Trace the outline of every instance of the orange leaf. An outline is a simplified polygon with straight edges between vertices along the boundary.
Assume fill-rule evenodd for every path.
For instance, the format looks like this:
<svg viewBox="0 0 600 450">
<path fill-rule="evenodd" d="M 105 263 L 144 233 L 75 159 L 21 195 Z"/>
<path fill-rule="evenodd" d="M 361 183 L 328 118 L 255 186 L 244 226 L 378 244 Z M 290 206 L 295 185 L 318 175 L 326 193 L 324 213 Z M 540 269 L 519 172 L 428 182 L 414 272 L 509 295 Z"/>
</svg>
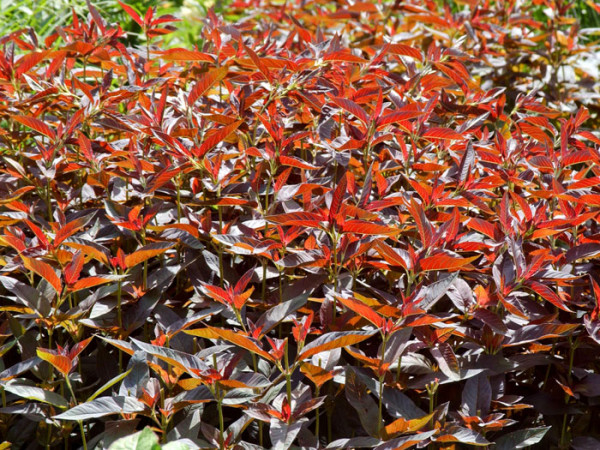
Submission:
<svg viewBox="0 0 600 450">
<path fill-rule="evenodd" d="M 528 281 L 526 284 L 536 293 L 546 300 L 563 310 L 569 312 L 574 312 L 568 308 L 562 299 L 551 289 L 547 286 L 541 283 L 534 281 Z"/>
<path fill-rule="evenodd" d="M 301 365 L 300 370 L 305 375 L 318 387 L 320 387 L 326 382 L 333 378 L 333 374 L 330 372 L 318 366 L 305 362 Z"/>
<path fill-rule="evenodd" d="M 479 257 L 477 256 L 466 258 L 450 256 L 445 254 L 441 254 L 425 258 L 419 261 L 419 264 L 422 271 L 449 270 L 453 270 L 458 269 L 467 265 Z"/>
<path fill-rule="evenodd" d="M 450 129 L 446 128 L 437 127 L 433 127 L 425 131 L 421 136 L 422 137 L 428 139 L 454 140 L 459 140 L 464 139 L 462 135 Z"/>
<path fill-rule="evenodd" d="M 271 216 L 267 216 L 266 219 L 270 222 L 282 225 L 289 225 L 311 227 L 319 227 L 321 222 L 325 220 L 321 215 L 314 213 L 299 211 L 300 212 L 287 213 L 276 215 Z"/>
<path fill-rule="evenodd" d="M 69 292 L 75 292 L 80 290 L 87 289 L 112 281 L 113 279 L 94 276 L 86 278 L 77 281 L 74 285 L 69 288 Z"/>
<path fill-rule="evenodd" d="M 336 298 L 349 310 L 359 315 L 367 320 L 376 326 L 376 327 L 381 329 L 385 325 L 385 320 L 380 316 L 372 309 L 368 306 L 358 300 L 345 298 L 336 295 Z"/>
<path fill-rule="evenodd" d="M 72 366 L 72 362 L 67 356 L 63 355 L 56 355 L 53 351 L 48 349 L 38 348 L 36 351 L 39 358 L 49 363 L 59 371 L 63 376 L 67 376 L 71 370 Z"/>
<path fill-rule="evenodd" d="M 364 331 L 358 331 L 356 332 L 334 332 L 321 336 L 314 341 L 304 347 L 304 349 L 301 354 L 297 357 L 297 360 L 304 360 L 322 352 L 342 347 L 353 345 L 363 341 L 371 337 L 373 333 Z"/>
<path fill-rule="evenodd" d="M 423 61 L 423 57 L 421 53 L 418 49 L 404 44 L 389 44 L 389 52 L 396 54 L 407 56 L 411 57 L 420 61 Z"/>
<path fill-rule="evenodd" d="M 50 283 L 51 286 L 60 294 L 62 291 L 62 284 L 60 279 L 57 275 L 52 267 L 48 264 L 40 260 L 23 256 L 22 257 L 24 264 L 27 269 L 32 271 L 43 278 Z"/>
<path fill-rule="evenodd" d="M 175 244 L 169 243 L 154 243 L 145 246 L 129 255 L 125 256 L 125 264 L 128 269 L 133 267 L 153 257 L 163 253 L 167 250 L 171 248 Z"/>
<path fill-rule="evenodd" d="M 56 136 L 54 131 L 44 122 L 36 118 L 27 116 L 20 116 L 12 115 L 11 118 L 24 125 L 46 136 L 52 140 L 55 140 Z"/>
<path fill-rule="evenodd" d="M 196 156 L 200 157 L 206 154 L 210 150 L 221 142 L 225 140 L 228 136 L 235 132 L 238 128 L 243 122 L 243 120 L 240 120 L 214 131 L 212 130 L 208 133 L 206 138 L 196 152 Z"/>
<path fill-rule="evenodd" d="M 360 120 L 366 125 L 369 121 L 369 118 L 366 112 L 356 103 L 350 100 L 344 98 L 338 97 L 333 97 L 332 100 L 337 106 L 352 114 Z"/>
<path fill-rule="evenodd" d="M 376 224 L 370 222 L 359 220 L 351 220 L 344 223 L 341 230 L 345 233 L 350 233 L 366 235 L 371 235 L 392 236 L 398 234 L 399 230 L 388 226 Z"/>
<path fill-rule="evenodd" d="M 194 86 L 190 92 L 188 99 L 188 105 L 192 106 L 198 98 L 205 94 L 215 83 L 224 79 L 228 72 L 227 67 L 223 67 L 214 69 L 201 75 Z"/>
<path fill-rule="evenodd" d="M 184 330 L 185 333 L 192 335 L 211 338 L 219 338 L 227 341 L 239 347 L 241 347 L 266 359 L 275 363 L 275 359 L 267 352 L 262 349 L 255 343 L 241 332 L 236 332 L 232 330 L 211 327 L 207 325 L 206 329 L 192 330 Z"/>
<path fill-rule="evenodd" d="M 158 52 L 161 58 L 167 61 L 193 61 L 214 62 L 214 57 L 208 54 L 196 51 L 193 51 L 181 48 L 174 48 L 162 52 Z"/>
</svg>

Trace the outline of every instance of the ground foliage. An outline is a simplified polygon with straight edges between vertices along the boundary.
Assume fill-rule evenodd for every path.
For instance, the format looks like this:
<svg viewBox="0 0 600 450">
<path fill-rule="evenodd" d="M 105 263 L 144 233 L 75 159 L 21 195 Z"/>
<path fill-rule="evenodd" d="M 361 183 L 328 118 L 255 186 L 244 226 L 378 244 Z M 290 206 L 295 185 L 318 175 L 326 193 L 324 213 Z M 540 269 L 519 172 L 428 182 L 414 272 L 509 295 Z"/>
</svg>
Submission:
<svg viewBox="0 0 600 450">
<path fill-rule="evenodd" d="M 236 1 L 226 8 L 235 21 L 207 14 L 199 48 L 162 48 L 160 40 L 176 26 L 175 18 L 121 6 L 139 27 L 148 45 L 130 49 L 120 27 L 105 20 L 94 7 L 42 41 L 30 29 L 0 38 L 0 320 L 1 390 L 0 436 L 17 447 L 154 448 L 221 448 L 455 448 L 464 446 L 598 448 L 600 309 L 599 238 L 600 190 L 597 71 L 593 30 L 580 30 L 565 1 L 458 2 L 451 8 L 432 1 L 334 2 L 310 1 L 278 3 Z"/>
</svg>

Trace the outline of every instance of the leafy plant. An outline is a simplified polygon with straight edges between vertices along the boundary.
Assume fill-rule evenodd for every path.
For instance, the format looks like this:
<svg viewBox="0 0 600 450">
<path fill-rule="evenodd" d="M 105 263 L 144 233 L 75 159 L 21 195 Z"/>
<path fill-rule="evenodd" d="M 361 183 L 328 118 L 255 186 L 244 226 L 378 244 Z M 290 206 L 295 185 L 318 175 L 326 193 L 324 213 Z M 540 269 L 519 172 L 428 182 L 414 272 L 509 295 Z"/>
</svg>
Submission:
<svg viewBox="0 0 600 450">
<path fill-rule="evenodd" d="M 596 47 L 593 30 L 581 30 L 569 4 L 560 0 L 484 2 L 278 2 L 232 1 L 222 16 L 208 8 L 195 46 L 168 45 L 178 23 L 176 15 L 122 2 L 123 11 L 142 31 L 137 42 L 92 4 L 71 14 L 68 24 L 40 37 L 32 30 L 13 31 L 0 39 L 0 435 L 13 447 L 156 448 L 457 448 L 461 446 L 575 448 L 597 442 L 600 287 L 598 277 L 600 190 Z"/>
</svg>

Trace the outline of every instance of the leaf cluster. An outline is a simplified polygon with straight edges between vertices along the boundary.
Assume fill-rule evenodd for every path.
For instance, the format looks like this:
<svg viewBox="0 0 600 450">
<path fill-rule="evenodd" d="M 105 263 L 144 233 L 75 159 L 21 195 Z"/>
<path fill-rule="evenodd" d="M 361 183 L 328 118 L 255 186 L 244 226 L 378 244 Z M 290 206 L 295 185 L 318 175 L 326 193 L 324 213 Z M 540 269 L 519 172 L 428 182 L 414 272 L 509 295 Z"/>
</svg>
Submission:
<svg viewBox="0 0 600 450">
<path fill-rule="evenodd" d="M 164 39 L 175 30 L 177 18 L 122 3 L 123 11 L 143 30 L 144 46 L 132 47 L 119 23 L 110 23 L 93 5 L 42 40 L 32 29 L 0 37 L 0 437 L 15 447 L 163 448 L 458 448 L 462 446 L 566 448 L 598 444 L 600 320 L 599 236 L 600 190 L 597 77 L 591 64 L 597 54 L 592 31 L 581 29 L 563 0 L 464 2 L 452 8 L 430 0 L 399 2 L 281 2 L 237 0 L 227 8 L 228 21 L 208 10 L 198 48 L 166 48 Z"/>
</svg>

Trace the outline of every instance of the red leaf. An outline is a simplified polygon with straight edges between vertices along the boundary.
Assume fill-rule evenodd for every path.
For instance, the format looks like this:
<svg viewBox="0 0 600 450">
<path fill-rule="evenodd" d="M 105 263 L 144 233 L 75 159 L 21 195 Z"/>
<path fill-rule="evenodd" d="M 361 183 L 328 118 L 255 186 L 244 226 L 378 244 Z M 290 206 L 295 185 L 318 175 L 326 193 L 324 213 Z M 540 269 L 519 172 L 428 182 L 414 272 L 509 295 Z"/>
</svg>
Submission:
<svg viewBox="0 0 600 450">
<path fill-rule="evenodd" d="M 342 232 L 347 233 L 352 233 L 356 234 L 369 235 L 392 236 L 397 234 L 401 231 L 398 229 L 383 225 L 376 224 L 369 222 L 361 220 L 349 220 L 344 223 L 342 227 Z"/>
<path fill-rule="evenodd" d="M 42 61 L 51 53 L 48 49 L 40 52 L 35 52 L 29 53 L 22 57 L 18 62 L 18 66 L 16 72 L 17 78 L 19 78 L 25 73 Z"/>
<path fill-rule="evenodd" d="M 421 136 L 426 139 L 430 139 L 453 140 L 462 140 L 464 136 L 450 129 L 446 128 L 441 128 L 433 127 L 425 131 Z"/>
<path fill-rule="evenodd" d="M 353 312 L 359 315 L 367 320 L 373 324 L 380 329 L 385 325 L 385 319 L 379 315 L 367 305 L 357 300 L 353 299 L 344 298 L 336 295 L 336 297 L 348 310 Z"/>
<path fill-rule="evenodd" d="M 325 220 L 321 215 L 313 213 L 307 212 L 295 212 L 291 213 L 287 213 L 271 216 L 267 216 L 265 219 L 270 222 L 282 225 L 289 225 L 309 227 L 318 227 L 322 224 L 320 223 Z"/>
<path fill-rule="evenodd" d="M 391 123 L 395 123 L 416 118 L 422 116 L 424 113 L 420 111 L 396 111 L 382 116 L 376 121 L 377 129 L 381 128 L 386 125 Z"/>
<path fill-rule="evenodd" d="M 339 51 L 332 52 L 323 56 L 323 61 L 339 61 L 355 63 L 366 63 L 369 61 L 354 55 L 347 50 L 341 50 Z"/>
<path fill-rule="evenodd" d="M 64 376 L 68 375 L 72 368 L 72 363 L 68 356 L 58 354 L 54 351 L 49 349 L 39 348 L 36 351 L 38 357 L 43 360 L 51 364 L 55 368 Z"/>
<path fill-rule="evenodd" d="M 80 230 L 89 222 L 90 218 L 89 216 L 85 217 L 81 217 L 72 221 L 68 223 L 57 231 L 53 244 L 54 247 L 56 248 L 66 239 L 72 236 L 72 235 Z"/>
<path fill-rule="evenodd" d="M 163 59 L 167 61 L 188 61 L 207 62 L 214 63 L 214 57 L 208 54 L 196 51 L 193 51 L 182 48 L 174 48 L 164 51 L 158 52 L 159 56 Z"/>
<path fill-rule="evenodd" d="M 126 4 L 125 4 L 119 0 L 118 2 L 120 5 L 128 14 L 140 27 L 144 28 L 144 23 L 142 19 L 139 15 L 133 8 Z"/>
<path fill-rule="evenodd" d="M 79 342 L 69 351 L 69 355 L 68 355 L 72 362 L 86 347 L 87 347 L 92 340 L 93 336 Z"/>
<path fill-rule="evenodd" d="M 285 165 L 294 167 L 302 169 L 315 170 L 319 168 L 297 158 L 283 155 L 279 156 L 279 162 L 281 165 Z"/>
<path fill-rule="evenodd" d="M 77 251 L 74 256 L 71 262 L 65 267 L 64 272 L 64 278 L 67 284 L 70 285 L 74 284 L 79 278 L 84 262 L 84 257 L 81 251 Z"/>
<path fill-rule="evenodd" d="M 345 173 L 344 173 L 339 182 L 333 194 L 333 197 L 330 206 L 328 217 L 331 223 L 335 217 L 339 212 L 341 207 L 344 196 L 346 193 L 347 181 L 347 177 Z"/>
<path fill-rule="evenodd" d="M 431 244 L 432 240 L 433 234 L 432 226 L 427 218 L 423 209 L 421 205 L 417 203 L 414 199 L 411 199 L 411 203 L 407 207 L 409 212 L 415 221 L 422 242 L 425 247 L 427 247 Z"/>
<path fill-rule="evenodd" d="M 221 67 L 202 74 L 190 92 L 188 99 L 188 106 L 192 106 L 196 100 L 206 93 L 215 83 L 224 79 L 228 72 L 227 67 Z"/>
<path fill-rule="evenodd" d="M 268 69 L 262 62 L 256 53 L 242 42 L 242 46 L 251 59 L 258 69 L 269 83 L 273 83 L 273 79 Z"/>
<path fill-rule="evenodd" d="M 153 178 L 148 188 L 147 193 L 151 193 L 162 187 L 168 183 L 174 178 L 181 172 L 181 168 L 166 168 L 163 170 Z"/>
<path fill-rule="evenodd" d="M 48 137 L 53 141 L 56 139 L 56 135 L 54 131 L 45 123 L 39 119 L 27 116 L 20 116 L 12 115 L 11 118 L 24 125 Z"/>
<path fill-rule="evenodd" d="M 551 289 L 547 286 L 541 283 L 534 281 L 529 281 L 525 284 L 543 298 L 556 306 L 561 309 L 568 312 L 574 312 L 568 308 L 562 299 Z"/>
<path fill-rule="evenodd" d="M 352 114 L 360 120 L 366 125 L 369 123 L 369 118 L 366 112 L 356 103 L 350 100 L 344 98 L 338 97 L 333 97 L 332 100 L 337 106 Z"/>
<path fill-rule="evenodd" d="M 219 338 L 227 341 L 239 347 L 243 348 L 264 358 L 271 362 L 275 362 L 275 359 L 267 352 L 261 348 L 241 331 L 235 331 L 227 329 L 215 328 L 207 325 L 206 329 L 192 330 L 184 330 L 185 333 L 198 336 L 210 338 Z"/>
<path fill-rule="evenodd" d="M 214 300 L 227 306 L 231 304 L 232 300 L 231 293 L 228 291 L 220 287 L 206 284 L 203 284 L 202 287 L 205 292 L 208 296 Z"/>
<path fill-rule="evenodd" d="M 382 258 L 389 264 L 397 267 L 401 267 L 408 271 L 410 263 L 410 261 L 407 261 L 391 247 L 383 241 L 377 241 L 375 244 L 375 248 Z"/>
<path fill-rule="evenodd" d="M 207 135 L 200 147 L 195 153 L 196 157 L 201 157 L 214 147 L 226 139 L 230 135 L 236 131 L 243 122 L 243 120 L 240 120 L 226 126 L 215 131 L 211 130 Z"/>
<path fill-rule="evenodd" d="M 59 295 L 62 291 L 62 284 L 60 279 L 57 275 L 52 267 L 48 264 L 40 260 L 23 256 L 22 257 L 25 267 L 43 278 L 55 289 Z"/>
<path fill-rule="evenodd" d="M 419 261 L 419 265 L 422 271 L 446 270 L 450 271 L 459 269 L 467 265 L 479 257 L 477 256 L 470 257 L 468 258 L 456 257 L 444 254 L 439 254 L 422 259 Z"/>
<path fill-rule="evenodd" d="M 236 295 L 240 295 L 246 288 L 248 284 L 251 280 L 253 276 L 254 272 L 253 268 L 245 272 L 243 276 L 238 280 L 234 288 L 234 294 Z"/>
<path fill-rule="evenodd" d="M 113 281 L 112 279 L 108 278 L 100 277 L 96 276 L 92 276 L 79 280 L 69 287 L 69 292 L 76 292 L 80 290 L 87 289 L 103 284 Z"/>
<path fill-rule="evenodd" d="M 301 354 L 297 357 L 297 361 L 305 360 L 319 353 L 326 351 L 357 344 L 371 337 L 373 333 L 364 331 L 356 331 L 354 332 L 332 332 L 321 336 L 309 344 L 305 346 Z"/>
<path fill-rule="evenodd" d="M 388 51 L 392 53 L 411 57 L 419 61 L 423 61 L 423 57 L 420 51 L 413 47 L 403 44 L 389 44 L 389 48 Z"/>
</svg>

